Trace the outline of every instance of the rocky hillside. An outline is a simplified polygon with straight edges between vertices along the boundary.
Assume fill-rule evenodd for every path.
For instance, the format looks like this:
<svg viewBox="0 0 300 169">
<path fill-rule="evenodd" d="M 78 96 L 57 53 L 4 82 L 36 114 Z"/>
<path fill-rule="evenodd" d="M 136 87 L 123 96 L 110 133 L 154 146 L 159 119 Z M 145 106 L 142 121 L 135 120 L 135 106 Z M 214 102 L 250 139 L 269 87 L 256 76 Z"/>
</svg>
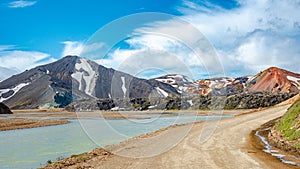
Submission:
<svg viewBox="0 0 300 169">
<path fill-rule="evenodd" d="M 72 103 L 65 108 L 69 111 L 94 110 L 124 110 L 128 111 L 135 110 L 152 110 L 150 109 L 159 110 L 186 110 L 190 109 L 195 110 L 202 109 L 200 110 L 229 109 L 250 109 L 267 107 L 275 105 L 284 101 L 296 95 L 296 93 L 261 93 L 249 94 L 244 93 L 240 94 L 226 96 L 213 96 L 209 95 L 205 96 L 202 95 L 198 96 L 169 97 L 163 99 L 157 98 L 142 98 L 120 99 L 101 99 L 90 101 L 92 100 L 82 100 Z"/>
<path fill-rule="evenodd" d="M 300 100 L 297 100 L 288 110 L 284 115 L 284 116 L 279 119 L 271 130 L 268 136 L 268 139 L 271 144 L 272 145 L 276 147 L 289 152 L 300 157 Z"/>
<path fill-rule="evenodd" d="M 70 104 L 75 100 L 84 99 L 88 99 L 92 100 L 102 98 L 130 98 L 159 97 L 175 96 L 179 94 L 175 88 L 167 84 L 152 80 L 141 79 L 122 72 L 107 68 L 89 60 L 75 56 L 67 56 L 62 59 L 50 64 L 40 66 L 11 77 L 9 79 L 5 80 L 0 83 L 0 102 L 3 102 L 12 108 L 40 108 L 63 107 Z"/>
</svg>

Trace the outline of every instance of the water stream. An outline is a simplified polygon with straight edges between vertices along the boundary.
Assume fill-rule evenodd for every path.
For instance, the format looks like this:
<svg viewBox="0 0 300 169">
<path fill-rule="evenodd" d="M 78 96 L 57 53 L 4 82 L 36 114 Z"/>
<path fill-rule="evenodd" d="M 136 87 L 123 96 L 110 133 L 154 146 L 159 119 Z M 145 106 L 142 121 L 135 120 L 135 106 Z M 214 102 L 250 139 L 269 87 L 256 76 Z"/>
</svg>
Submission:
<svg viewBox="0 0 300 169">
<path fill-rule="evenodd" d="M 293 161 L 287 160 L 285 159 L 286 155 L 282 154 L 279 153 L 281 152 L 277 149 L 276 149 L 269 144 L 266 138 L 260 135 L 260 132 L 266 131 L 271 129 L 271 127 L 266 128 L 261 130 L 256 131 L 255 135 L 265 144 L 265 149 L 262 150 L 267 153 L 273 155 L 271 156 L 277 157 L 280 161 L 284 163 L 293 165 L 298 166 L 300 166 L 300 164 L 297 163 Z M 296 158 L 295 156 L 294 158 Z"/>
</svg>

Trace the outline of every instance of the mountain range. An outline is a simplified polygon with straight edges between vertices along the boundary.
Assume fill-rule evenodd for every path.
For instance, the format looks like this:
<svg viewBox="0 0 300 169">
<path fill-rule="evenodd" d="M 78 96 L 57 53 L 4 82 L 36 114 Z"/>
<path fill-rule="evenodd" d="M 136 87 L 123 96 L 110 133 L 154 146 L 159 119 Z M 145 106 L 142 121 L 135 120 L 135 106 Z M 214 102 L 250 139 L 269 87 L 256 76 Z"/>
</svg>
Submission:
<svg viewBox="0 0 300 169">
<path fill-rule="evenodd" d="M 273 67 L 263 71 L 253 76 L 249 76 L 234 78 L 218 78 L 198 80 L 193 80 L 186 76 L 177 74 L 171 74 L 151 79 L 143 79 L 135 77 L 126 73 L 102 66 L 90 60 L 76 56 L 66 56 L 60 60 L 46 65 L 39 66 L 8 78 L 0 83 L 0 101 L 14 109 L 37 108 L 65 107 L 77 101 L 83 100 L 88 101 L 103 99 L 108 100 L 112 99 L 155 98 L 159 99 L 185 96 L 208 95 L 212 94 L 217 95 L 230 95 L 240 93 L 270 92 L 279 93 L 300 92 L 300 75 L 296 73 Z"/>
<path fill-rule="evenodd" d="M 225 77 L 197 80 L 192 80 L 185 76 L 181 75 L 172 74 L 154 78 L 156 80 L 170 85 L 177 89 L 180 93 L 184 92 L 191 93 L 199 95 L 206 95 L 210 94 L 221 95 L 228 95 L 246 92 L 247 93 L 267 92 L 274 93 L 294 93 L 292 92 L 298 93 L 300 90 L 300 74 L 295 73 L 282 69 L 274 67 L 271 67 L 253 76 L 246 76 L 234 78 L 229 78 Z"/>
</svg>

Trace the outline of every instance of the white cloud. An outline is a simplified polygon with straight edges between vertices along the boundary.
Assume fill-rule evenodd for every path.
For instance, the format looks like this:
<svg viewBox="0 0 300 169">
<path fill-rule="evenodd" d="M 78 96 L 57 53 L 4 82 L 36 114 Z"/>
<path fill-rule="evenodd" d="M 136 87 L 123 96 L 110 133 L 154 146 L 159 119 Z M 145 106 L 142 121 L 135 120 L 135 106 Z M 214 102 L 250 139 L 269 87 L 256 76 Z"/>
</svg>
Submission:
<svg viewBox="0 0 300 169">
<path fill-rule="evenodd" d="M 126 42 L 134 49 L 130 50 L 118 50 L 112 53 L 111 57 L 102 61 L 102 63 L 117 65 L 119 59 L 123 61 L 134 56 L 143 51 L 151 49 L 164 51 L 172 55 L 176 55 L 187 67 L 192 67 L 198 64 L 200 69 L 204 70 L 206 69 L 211 70 L 218 67 L 218 71 L 222 70 L 217 63 L 219 58 L 214 58 L 214 52 L 211 48 L 208 52 L 205 48 L 209 48 L 209 44 L 201 43 L 193 40 L 200 34 L 193 30 L 193 26 L 197 28 L 211 43 L 214 47 L 222 63 L 226 75 L 231 76 L 247 75 L 256 73 L 271 66 L 276 66 L 300 73 L 299 63 L 300 48 L 299 44 L 300 40 L 300 1 L 290 0 L 283 1 L 279 0 L 244 0 L 238 1 L 238 6 L 232 9 L 226 9 L 203 0 L 201 5 L 197 4 L 197 1 L 187 1 L 183 1 L 182 6 L 177 8 L 184 14 L 180 18 L 189 22 L 191 24 L 178 24 L 178 20 L 174 19 L 161 22 L 155 22 L 144 27 L 137 29 L 133 37 Z M 201 55 L 199 60 L 188 48 L 193 49 Z M 173 62 L 175 66 L 176 61 L 167 59 L 169 64 Z M 204 43 L 206 38 L 200 38 Z M 154 63 L 155 59 L 151 60 L 151 56 L 150 61 Z M 197 72 L 192 73 L 197 75 Z"/>
<path fill-rule="evenodd" d="M 46 64 L 54 61 L 57 59 L 51 58 L 49 54 L 41 52 L 35 51 L 26 51 L 18 50 L 14 49 L 12 45 L 8 45 L 4 46 L 0 46 L 0 56 L 1 70 L 5 70 L 6 73 L 1 73 L 1 78 L 3 79 L 8 77 L 12 75 L 12 74 L 19 73 L 26 70 L 27 69 L 33 68 L 39 65 Z"/>
<path fill-rule="evenodd" d="M 84 47 L 83 43 L 84 44 L 85 43 L 78 41 L 65 41 L 61 43 L 65 45 L 65 46 L 62 53 L 62 57 L 70 55 L 74 55 L 79 56 L 81 53 Z"/>
<path fill-rule="evenodd" d="M 111 53 L 109 58 L 102 59 L 101 63 L 107 66 L 132 74 L 134 68 L 136 72 L 138 67 L 142 70 L 147 68 L 160 69 L 160 72 L 178 73 L 196 77 L 200 69 L 213 73 L 218 73 L 219 75 L 222 71 L 220 63 L 217 59 L 216 54 L 210 44 L 200 32 L 192 25 L 187 23 L 180 19 L 174 19 L 172 20 L 152 23 L 146 27 L 139 28 L 134 31 L 131 38 L 125 41 L 130 45 L 132 49 L 119 49 Z M 124 62 L 129 66 L 118 66 Z M 142 65 L 139 67 L 135 66 L 137 65 Z"/>
<path fill-rule="evenodd" d="M 300 16 L 298 12 L 300 9 L 300 1 L 286 0 L 288 1 L 272 0 L 247 0 L 243 1 L 239 1 L 240 5 L 239 7 L 229 10 L 217 10 L 213 13 L 195 12 L 195 9 L 191 8 L 183 10 L 185 14 L 183 18 L 194 24 L 212 43 L 218 52 L 225 68 L 229 73 L 237 70 L 235 68 L 241 68 L 240 73 L 255 73 L 271 66 L 278 66 L 293 71 L 300 71 L 297 65 L 300 65 L 299 55 L 300 49 L 299 45 L 300 25 Z"/>
<path fill-rule="evenodd" d="M 245 39 L 232 53 L 235 55 L 234 60 L 239 62 L 237 63 L 243 65 L 245 69 L 251 71 L 257 71 L 262 70 L 268 67 L 275 66 L 287 69 L 290 69 L 294 71 L 299 71 L 299 63 L 300 53 L 299 40 L 296 40 L 290 37 L 283 37 L 275 35 L 271 35 L 265 32 L 256 32 L 250 36 Z"/>
<path fill-rule="evenodd" d="M 93 58 L 93 55 L 99 51 L 101 49 L 105 47 L 105 44 L 100 42 L 98 43 L 85 44 L 83 41 L 65 41 L 61 43 L 65 45 L 62 53 L 62 57 L 64 57 L 70 55 L 74 55 L 83 57 L 88 58 Z"/>
<path fill-rule="evenodd" d="M 18 73 L 18 71 L 16 70 L 3 67 L 0 66 L 0 81 L 1 81 L 13 75 Z"/>
<path fill-rule="evenodd" d="M 138 49 L 134 50 L 123 50 L 117 49 L 113 51 L 114 52 L 110 54 L 110 58 L 99 59 L 95 60 L 97 63 L 106 67 L 112 68 L 122 71 L 119 68 L 121 64 L 127 60 L 130 57 L 142 51 L 143 50 Z"/>
<path fill-rule="evenodd" d="M 8 7 L 11 8 L 22 8 L 32 6 L 36 4 L 38 2 L 36 1 L 32 1 L 18 0 L 19 1 L 14 1 L 9 3 Z"/>
<path fill-rule="evenodd" d="M 97 63 L 107 67 L 113 67 L 113 68 L 133 75 L 137 75 L 144 71 L 153 70 L 158 70 L 161 72 L 165 72 L 172 73 L 180 71 L 190 75 L 190 73 L 187 69 L 186 63 L 183 62 L 178 56 L 166 51 L 160 50 L 147 49 L 143 49 L 131 50 L 120 50 L 118 49 L 111 53 L 111 58 L 105 59 L 97 60 Z"/>
<path fill-rule="evenodd" d="M 16 46 L 12 45 L 0 45 L 0 51 L 2 51 L 12 49 Z"/>
</svg>

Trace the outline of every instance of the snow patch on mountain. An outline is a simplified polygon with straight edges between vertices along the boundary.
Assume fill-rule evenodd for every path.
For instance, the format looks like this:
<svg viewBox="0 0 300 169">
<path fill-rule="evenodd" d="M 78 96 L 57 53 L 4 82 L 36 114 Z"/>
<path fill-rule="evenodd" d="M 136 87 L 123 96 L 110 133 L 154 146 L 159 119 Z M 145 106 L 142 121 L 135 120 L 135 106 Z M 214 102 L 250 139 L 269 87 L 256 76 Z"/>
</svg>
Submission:
<svg viewBox="0 0 300 169">
<path fill-rule="evenodd" d="M 127 90 L 125 84 L 125 77 L 121 77 L 122 83 L 122 90 L 124 95 L 124 99 L 126 96 L 126 92 Z"/>
<path fill-rule="evenodd" d="M 189 106 L 193 106 L 193 101 L 191 100 L 187 100 L 187 102 L 191 105 Z"/>
<path fill-rule="evenodd" d="M 299 90 L 300 88 L 300 82 L 299 84 L 300 78 L 293 77 L 291 76 L 287 76 L 287 79 L 293 82 L 294 82 L 294 83 L 298 88 Z"/>
<path fill-rule="evenodd" d="M 154 88 L 156 89 L 159 94 L 165 97 L 169 96 L 168 95 L 168 93 L 159 87 Z"/>
<path fill-rule="evenodd" d="M 0 89 L 0 102 L 2 102 L 11 98 L 12 97 L 24 87 L 30 84 L 31 83 L 22 83 L 18 85 L 13 88 L 7 89 Z M 8 97 L 2 97 L 2 95 L 8 92 L 9 92 L 12 91 L 12 94 Z"/>
<path fill-rule="evenodd" d="M 83 91 L 87 94 L 92 96 L 92 94 L 95 88 L 96 84 L 96 73 L 86 59 L 80 58 L 80 63 L 76 63 L 75 65 L 75 69 L 76 71 L 71 75 L 72 77 L 73 78 L 78 81 L 79 85 L 79 90 Z"/>
<path fill-rule="evenodd" d="M 291 76 L 287 76 L 287 79 L 296 83 L 299 85 L 300 78 L 293 77 Z"/>
<path fill-rule="evenodd" d="M 155 78 L 154 79 L 160 82 L 165 83 L 170 85 L 176 89 L 178 93 L 189 92 L 193 93 L 194 91 L 198 91 L 196 90 L 198 86 L 197 82 L 193 80 L 187 76 L 179 74 L 169 74 L 167 75 Z"/>
</svg>

